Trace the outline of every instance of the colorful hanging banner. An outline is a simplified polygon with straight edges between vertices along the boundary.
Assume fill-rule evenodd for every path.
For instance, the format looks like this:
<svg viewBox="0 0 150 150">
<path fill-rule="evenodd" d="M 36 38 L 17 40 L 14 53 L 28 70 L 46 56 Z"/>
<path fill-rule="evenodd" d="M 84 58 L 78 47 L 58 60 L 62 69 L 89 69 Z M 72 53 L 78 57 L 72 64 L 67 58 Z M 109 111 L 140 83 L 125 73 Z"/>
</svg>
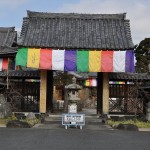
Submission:
<svg viewBox="0 0 150 150">
<path fill-rule="evenodd" d="M 38 68 L 43 69 L 50 69 L 48 70 L 52 69 L 52 49 L 41 49 L 40 54 L 40 67 Z"/>
<path fill-rule="evenodd" d="M 113 72 L 125 72 L 125 64 L 126 52 L 124 51 L 114 51 L 113 54 Z"/>
<path fill-rule="evenodd" d="M 27 67 L 32 68 L 37 68 L 38 69 L 39 68 L 40 58 L 40 49 L 35 49 L 29 48 L 28 50 L 28 54 Z"/>
<path fill-rule="evenodd" d="M 52 70 L 59 70 L 64 71 L 64 62 L 65 54 L 65 50 L 53 50 L 52 53 Z"/>
<path fill-rule="evenodd" d="M 101 51 L 89 51 L 89 72 L 101 72 Z"/>
<path fill-rule="evenodd" d="M 67 50 L 69 51 L 65 51 L 65 66 L 64 70 L 67 71 L 76 71 L 76 50 Z"/>
<path fill-rule="evenodd" d="M 97 85 L 97 80 L 95 79 L 90 78 L 90 79 L 85 80 L 84 85 L 87 86 L 96 87 Z"/>
<path fill-rule="evenodd" d="M 16 57 L 16 65 L 25 66 L 33 68 L 41 69 L 54 70 L 68 71 L 89 72 L 134 72 L 134 52 L 133 50 L 121 51 L 106 51 L 86 50 L 62 50 L 42 49 L 32 49 L 23 48 L 19 49 L 17 54 Z"/>
<path fill-rule="evenodd" d="M 0 58 L 0 71 L 5 70 L 9 69 L 8 68 L 8 58 Z"/>
<path fill-rule="evenodd" d="M 2 65 L 2 70 L 7 70 L 8 68 L 8 58 L 3 58 Z"/>
<path fill-rule="evenodd" d="M 109 81 L 109 84 L 125 84 L 125 81 Z"/>
<path fill-rule="evenodd" d="M 18 52 L 16 56 L 16 66 L 20 66 L 18 65 L 22 66 L 26 66 L 27 64 L 28 56 L 27 58 L 28 54 L 28 48 L 22 48 L 18 49 Z"/>
<path fill-rule="evenodd" d="M 113 72 L 113 52 L 115 51 L 102 51 L 101 58 L 102 67 L 101 65 L 102 69 L 101 71 L 104 72 Z"/>
<path fill-rule="evenodd" d="M 0 59 L 0 71 L 2 71 L 2 63 L 3 59 L 1 57 Z"/>
<path fill-rule="evenodd" d="M 89 72 L 89 51 L 81 50 L 82 51 L 77 51 L 77 71 L 80 72 Z"/>
<path fill-rule="evenodd" d="M 126 53 L 125 66 L 125 72 L 135 72 L 134 59 L 134 51 L 132 50 L 127 50 Z"/>
</svg>

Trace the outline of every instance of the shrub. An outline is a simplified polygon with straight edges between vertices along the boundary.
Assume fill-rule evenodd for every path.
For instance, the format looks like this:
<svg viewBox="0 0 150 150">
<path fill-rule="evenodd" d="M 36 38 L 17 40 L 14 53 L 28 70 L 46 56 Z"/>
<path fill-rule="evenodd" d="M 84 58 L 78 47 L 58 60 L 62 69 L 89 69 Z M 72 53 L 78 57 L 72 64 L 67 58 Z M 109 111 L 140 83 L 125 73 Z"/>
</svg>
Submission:
<svg viewBox="0 0 150 150">
<path fill-rule="evenodd" d="M 150 122 L 146 122 L 135 119 L 136 120 L 132 120 L 118 121 L 109 120 L 108 119 L 107 124 L 113 127 L 115 127 L 120 124 L 131 124 L 135 125 L 139 128 L 150 128 Z"/>
</svg>

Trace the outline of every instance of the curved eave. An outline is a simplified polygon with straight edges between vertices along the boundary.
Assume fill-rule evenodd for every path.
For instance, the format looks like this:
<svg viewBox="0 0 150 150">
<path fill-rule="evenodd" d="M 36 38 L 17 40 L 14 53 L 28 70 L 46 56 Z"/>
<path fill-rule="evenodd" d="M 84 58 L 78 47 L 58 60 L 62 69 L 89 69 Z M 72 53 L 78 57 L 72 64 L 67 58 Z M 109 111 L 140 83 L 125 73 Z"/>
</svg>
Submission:
<svg viewBox="0 0 150 150">
<path fill-rule="evenodd" d="M 38 71 L 30 71 L 16 70 L 9 70 L 8 73 L 8 78 L 15 79 L 24 79 L 22 78 L 27 79 L 39 79 L 40 77 L 40 72 Z M 7 71 L 0 71 L 0 78 L 7 78 Z"/>
</svg>

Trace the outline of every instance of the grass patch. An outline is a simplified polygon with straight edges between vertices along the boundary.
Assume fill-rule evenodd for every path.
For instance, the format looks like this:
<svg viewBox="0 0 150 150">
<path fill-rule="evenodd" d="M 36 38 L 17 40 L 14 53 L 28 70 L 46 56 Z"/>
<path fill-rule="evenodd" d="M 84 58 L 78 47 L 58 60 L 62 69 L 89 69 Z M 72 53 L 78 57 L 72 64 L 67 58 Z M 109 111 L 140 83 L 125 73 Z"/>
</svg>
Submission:
<svg viewBox="0 0 150 150">
<path fill-rule="evenodd" d="M 5 125 L 7 121 L 5 120 L 7 119 L 0 119 L 0 124 L 1 124 Z"/>
<path fill-rule="evenodd" d="M 38 123 L 40 122 L 40 120 L 36 118 L 34 119 L 27 119 L 19 120 L 25 122 L 26 122 L 32 126 L 33 126 Z"/>
<path fill-rule="evenodd" d="M 33 126 L 41 121 L 39 120 L 41 119 L 34 118 L 36 119 L 20 119 L 20 121 L 26 122 L 32 126 Z M 6 125 L 8 121 L 15 120 L 19 120 L 14 116 L 11 117 L 0 119 L 0 124 Z"/>
<path fill-rule="evenodd" d="M 12 120 L 16 120 L 18 119 L 14 116 L 10 116 L 12 117 L 5 118 L 1 118 L 0 120 L 0 124 L 6 125 L 8 121 Z"/>
<path fill-rule="evenodd" d="M 139 128 L 150 128 L 150 122 L 144 122 L 137 120 L 132 120 L 118 121 L 109 120 L 108 119 L 107 124 L 113 127 L 117 126 L 119 124 L 133 124 L 137 126 Z"/>
</svg>

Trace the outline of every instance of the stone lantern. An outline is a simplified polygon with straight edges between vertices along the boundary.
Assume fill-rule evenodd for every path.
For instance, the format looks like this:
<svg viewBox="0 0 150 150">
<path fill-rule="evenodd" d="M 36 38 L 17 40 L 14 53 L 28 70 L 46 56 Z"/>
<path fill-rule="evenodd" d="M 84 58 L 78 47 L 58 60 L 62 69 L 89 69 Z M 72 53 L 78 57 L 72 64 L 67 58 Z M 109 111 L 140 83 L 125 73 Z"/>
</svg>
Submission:
<svg viewBox="0 0 150 150">
<path fill-rule="evenodd" d="M 79 85 L 77 84 L 76 83 L 76 79 L 74 76 L 72 79 L 72 84 L 70 84 L 66 86 L 65 87 L 65 101 L 67 102 L 68 108 L 68 113 L 77 113 L 77 102 L 80 100 L 79 95 L 79 90 L 83 88 Z"/>
</svg>

